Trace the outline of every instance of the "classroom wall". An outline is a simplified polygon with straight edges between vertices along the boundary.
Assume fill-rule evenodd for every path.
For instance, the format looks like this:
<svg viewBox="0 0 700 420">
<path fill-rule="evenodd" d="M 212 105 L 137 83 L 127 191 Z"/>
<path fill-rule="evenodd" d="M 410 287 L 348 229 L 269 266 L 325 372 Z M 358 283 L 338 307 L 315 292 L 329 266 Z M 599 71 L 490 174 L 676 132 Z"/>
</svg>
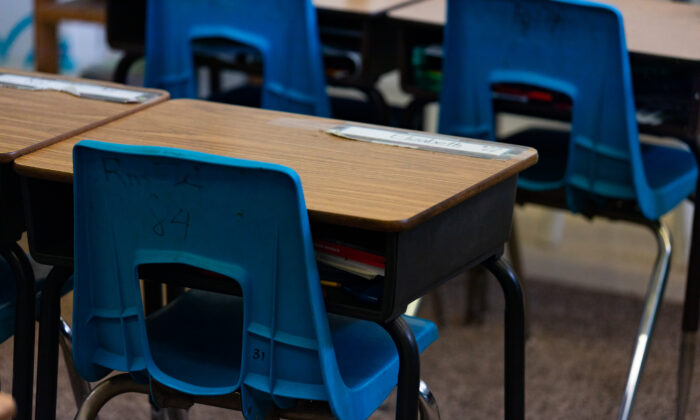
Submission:
<svg viewBox="0 0 700 420">
<path fill-rule="evenodd" d="M 33 27 L 33 0 L 12 0 L 3 2 L 0 17 L 0 66 L 29 70 L 34 70 Z M 77 75 L 85 68 L 97 62 L 104 61 L 105 57 L 113 54 L 106 45 L 103 25 L 80 22 L 67 22 L 60 25 L 59 34 L 59 42 L 61 49 L 60 72 L 64 74 Z"/>
</svg>

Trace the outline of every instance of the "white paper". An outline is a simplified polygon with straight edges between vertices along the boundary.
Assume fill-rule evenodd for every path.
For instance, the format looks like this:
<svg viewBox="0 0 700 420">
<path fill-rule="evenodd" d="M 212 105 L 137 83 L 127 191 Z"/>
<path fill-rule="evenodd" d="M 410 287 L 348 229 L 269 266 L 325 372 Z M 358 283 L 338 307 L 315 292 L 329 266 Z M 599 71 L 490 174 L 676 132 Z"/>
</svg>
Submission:
<svg viewBox="0 0 700 420">
<path fill-rule="evenodd" d="M 46 78 L 29 76 L 10 74 L 0 74 L 0 86 L 34 90 L 49 90 L 63 92 L 82 97 L 124 103 L 142 103 L 152 98 L 155 94 L 132 90 L 122 89 L 87 83 L 82 83 Z"/>
<path fill-rule="evenodd" d="M 512 147 L 507 147 L 493 144 L 485 144 L 485 142 L 464 140 L 453 137 L 437 135 L 411 133 L 385 129 L 379 129 L 348 125 L 342 125 L 329 130 L 327 132 L 341 137 L 391 145 L 459 154 L 474 155 L 497 158 L 505 158 L 514 151 Z"/>
</svg>

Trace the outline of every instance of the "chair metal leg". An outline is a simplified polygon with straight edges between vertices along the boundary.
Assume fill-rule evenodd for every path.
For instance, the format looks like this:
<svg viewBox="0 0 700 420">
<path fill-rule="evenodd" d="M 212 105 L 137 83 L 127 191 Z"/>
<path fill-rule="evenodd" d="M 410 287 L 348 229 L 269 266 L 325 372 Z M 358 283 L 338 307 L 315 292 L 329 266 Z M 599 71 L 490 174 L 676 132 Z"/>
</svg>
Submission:
<svg viewBox="0 0 700 420">
<path fill-rule="evenodd" d="M 120 60 L 113 74 L 112 79 L 115 83 L 127 84 L 128 74 L 129 70 L 134 63 L 140 59 L 143 58 L 143 54 L 131 53 L 127 52 Z"/>
<path fill-rule="evenodd" d="M 688 332 L 683 332 L 682 339 L 677 380 L 677 405 L 676 420 L 683 420 L 685 419 L 693 375 L 696 332 Z"/>
<path fill-rule="evenodd" d="M 75 366 L 72 354 L 72 331 L 70 326 L 60 317 L 60 338 L 59 342 L 68 374 L 75 402 L 77 407 L 80 407 L 83 401 L 90 392 L 89 383 L 81 378 Z"/>
<path fill-rule="evenodd" d="M 661 303 L 669 269 L 672 251 L 671 238 L 668 228 L 662 222 L 652 222 L 650 226 L 657 236 L 658 253 L 645 301 L 643 313 L 638 332 L 627 382 L 624 393 L 618 419 L 625 420 L 630 416 L 638 383 L 640 379 L 650 340 L 656 320 L 656 316 Z"/>
<path fill-rule="evenodd" d="M 55 266 L 51 271 L 45 281 L 42 291 L 40 305 L 41 305 L 39 331 L 39 340 L 37 360 L 36 407 L 35 420 L 55 420 L 56 410 L 59 339 L 61 290 L 64 284 L 72 274 L 72 268 Z"/>
<path fill-rule="evenodd" d="M 440 420 L 440 416 L 438 406 L 435 398 L 432 393 L 432 392 L 424 381 L 420 379 L 419 392 L 419 411 L 421 420 Z"/>
<path fill-rule="evenodd" d="M 145 394 L 149 394 L 149 388 L 148 384 L 140 384 L 133 381 L 129 374 L 121 374 L 109 378 L 98 384 L 88 395 L 84 400 L 75 418 L 77 420 L 94 420 L 102 407 L 112 398 L 118 395 L 125 393 L 133 392 Z"/>
<path fill-rule="evenodd" d="M 182 407 L 189 407 L 194 403 L 198 403 L 236 410 L 241 410 L 240 394 L 235 393 L 224 396 L 194 396 L 180 393 L 171 389 L 167 389 L 156 383 L 152 385 L 153 389 L 147 384 L 136 383 L 129 374 L 125 373 L 110 377 L 101 382 L 88 394 L 75 417 L 75 420 L 94 420 L 102 407 L 112 398 L 122 394 L 132 392 L 151 395 L 153 390 L 156 394 L 160 393 L 160 401 L 175 405 L 175 410 L 162 409 L 169 420 L 180 419 L 186 419 L 186 412 Z M 327 402 L 301 401 L 295 407 L 285 410 L 280 410 L 272 415 L 292 420 L 329 420 L 333 418 Z M 414 417 L 419 411 L 423 420 L 440 420 L 439 410 L 435 399 L 427 385 L 421 380 L 417 390 L 420 397 L 418 401 L 418 410 L 412 410 Z M 397 414 L 397 418 L 404 419 L 408 417 L 400 417 Z"/>
</svg>

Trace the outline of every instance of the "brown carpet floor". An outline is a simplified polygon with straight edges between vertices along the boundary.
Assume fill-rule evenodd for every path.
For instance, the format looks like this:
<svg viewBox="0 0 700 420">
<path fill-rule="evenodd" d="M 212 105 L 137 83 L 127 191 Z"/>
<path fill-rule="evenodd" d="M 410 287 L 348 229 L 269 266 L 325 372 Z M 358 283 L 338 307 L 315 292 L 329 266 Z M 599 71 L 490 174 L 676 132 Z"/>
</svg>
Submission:
<svg viewBox="0 0 700 420">
<path fill-rule="evenodd" d="M 642 305 L 641 300 L 625 296 L 599 293 L 553 285 L 543 279 L 528 281 L 528 298 L 532 337 L 527 341 L 526 410 L 528 419 L 611 419 L 616 418 Z M 432 389 L 437 399 L 443 419 L 503 419 L 503 336 L 502 297 L 495 282 L 489 284 L 488 307 L 483 322 L 477 325 L 464 325 L 462 316 L 465 305 L 464 279 L 458 278 L 449 282 L 439 290 L 446 322 L 440 329 L 440 338 L 422 356 L 422 376 Z M 674 417 L 675 380 L 680 334 L 681 305 L 665 304 L 662 308 L 633 413 L 633 419 L 670 419 Z M 149 419 L 146 396 L 126 394 L 111 401 L 101 412 L 100 419 Z M 57 419 L 72 419 L 76 409 L 62 362 Z M 239 414 L 209 407 L 195 406 L 190 412 L 189 419 L 242 418 Z M 9 392 L 12 344 L 11 340 L 0 345 L 0 378 Z M 694 373 L 694 386 L 687 419 L 700 419 L 700 361 Z M 393 419 L 393 395 L 372 418 L 377 419 Z M 434 318 L 434 298 L 428 297 L 420 314 L 429 318 Z"/>
</svg>

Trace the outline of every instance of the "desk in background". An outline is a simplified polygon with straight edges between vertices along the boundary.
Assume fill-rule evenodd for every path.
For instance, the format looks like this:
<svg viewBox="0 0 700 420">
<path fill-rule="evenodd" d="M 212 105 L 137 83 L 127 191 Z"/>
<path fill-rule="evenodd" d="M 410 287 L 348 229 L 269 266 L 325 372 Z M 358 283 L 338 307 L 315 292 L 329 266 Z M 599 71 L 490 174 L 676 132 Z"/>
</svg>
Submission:
<svg viewBox="0 0 700 420">
<path fill-rule="evenodd" d="M 423 0 L 314 0 L 318 13 L 318 26 L 323 49 L 328 83 L 332 85 L 355 88 L 364 92 L 374 106 L 380 121 L 389 121 L 389 110 L 381 94 L 373 87 L 381 75 L 396 68 L 398 57 L 398 48 L 395 30 L 386 17 L 388 11 Z"/>
<path fill-rule="evenodd" d="M 13 160 L 25 154 L 138 111 L 167 99 L 168 95 L 162 91 L 129 88 L 115 85 L 34 73 L 26 73 L 0 68 L 0 74 L 39 77 L 124 89 L 152 94 L 145 102 L 127 104 L 82 98 L 66 93 L 51 91 L 34 91 L 0 86 L 0 194 L 2 198 L 0 205 L 0 247 L 4 256 L 15 269 L 17 289 L 17 312 L 15 324 L 13 375 L 13 395 L 18 403 L 17 419 L 30 419 L 32 415 L 34 352 L 34 323 L 35 315 L 34 278 L 24 252 L 16 244 L 25 228 L 25 222 L 19 183 L 16 175 L 13 171 Z M 46 375 L 45 367 L 40 358 L 37 376 Z M 41 346 L 46 340 L 43 334 L 39 336 Z"/>
<path fill-rule="evenodd" d="M 15 167 L 24 183 L 31 226 L 68 226 L 63 232 L 36 229 L 31 250 L 39 261 L 68 267 L 72 266 L 72 146 L 81 139 L 182 148 L 234 157 L 275 163 L 291 167 L 301 178 L 314 238 L 339 240 L 386 257 L 386 271 L 382 294 L 377 303 L 367 303 L 346 294 L 328 294 L 327 307 L 329 311 L 380 322 L 391 334 L 399 349 L 401 367 L 397 418 L 415 418 L 419 367 L 414 340 L 396 321 L 410 302 L 466 268 L 483 263 L 497 276 L 506 294 L 506 417 L 523 419 L 524 413 L 524 342 L 522 297 L 517 279 L 499 259 L 509 234 L 518 172 L 536 163 L 536 151 L 524 148 L 505 161 L 410 149 L 344 139 L 323 132 L 344 122 L 340 121 L 190 100 L 173 100 L 113 123 L 68 139 L 19 159 Z M 45 194 L 51 194 L 52 209 L 47 211 Z"/>
<path fill-rule="evenodd" d="M 397 67 L 397 41 L 393 29 L 388 23 L 386 16 L 387 11 L 421 0 L 313 0 L 318 12 L 319 31 L 326 61 L 329 65 L 328 82 L 334 85 L 359 89 L 363 91 L 377 108 L 377 112 L 388 118 L 388 110 L 383 98 L 374 87 L 379 76 Z M 134 29 L 133 25 L 146 20 L 143 16 L 134 17 L 145 12 L 145 0 L 123 1 L 114 0 L 109 6 L 119 16 L 111 19 L 107 14 L 106 0 L 76 0 L 60 3 L 55 0 L 34 0 L 36 69 L 40 71 L 57 73 L 58 67 L 57 25 L 63 20 L 78 20 L 115 25 L 124 18 L 129 20 L 122 23 L 128 33 L 120 34 L 119 28 L 109 28 L 108 39 L 117 48 L 124 47 L 127 53 L 117 72 L 120 82 L 125 80 L 125 75 L 129 65 L 143 55 L 144 33 Z M 205 57 L 204 63 L 208 63 L 216 70 L 221 63 Z M 218 76 L 212 78 L 212 89 L 218 91 Z M 120 12 L 120 2 L 131 9 L 129 13 Z"/>
<path fill-rule="evenodd" d="M 696 141 L 700 127 L 700 47 L 700 6 L 650 0 L 608 0 L 604 2 L 618 8 L 623 16 L 632 69 L 636 104 L 641 132 L 658 135 L 678 137 L 690 143 Z M 399 26 L 399 65 L 403 90 L 414 95 L 415 100 L 408 115 L 421 111 L 424 104 L 437 100 L 440 86 L 442 30 L 446 17 L 446 0 L 427 0 L 389 11 L 389 17 Z M 521 97 L 516 100 L 495 99 L 494 104 L 498 110 L 523 114 L 549 117 L 562 120 L 570 120 L 570 110 L 563 106 L 558 107 L 536 101 L 523 102 L 527 97 Z M 411 123 L 410 116 L 405 123 Z"/>
<path fill-rule="evenodd" d="M 700 5 L 646 0 L 607 0 L 602 2 L 616 7 L 623 15 L 631 66 L 639 132 L 677 138 L 688 144 L 700 163 L 700 47 Z M 416 113 L 420 112 L 425 104 L 438 99 L 441 62 L 442 28 L 445 22 L 446 0 L 427 0 L 389 12 L 390 17 L 398 23 L 400 35 L 400 66 L 403 89 L 414 95 L 414 101 L 409 107 L 405 124 L 413 125 Z M 695 344 L 700 312 L 700 211 L 695 207 L 683 318 L 683 334 L 679 370 L 679 413 L 684 412 L 690 387 Z M 496 110 L 567 120 L 571 119 L 570 102 L 558 101 L 555 95 L 549 103 L 528 98 L 526 93 L 510 101 L 502 95 L 494 95 L 494 105 Z M 416 63 L 426 65 L 421 70 L 414 67 Z M 426 55 L 424 47 L 433 45 Z M 700 192 L 699 183 L 695 196 Z"/>
</svg>

